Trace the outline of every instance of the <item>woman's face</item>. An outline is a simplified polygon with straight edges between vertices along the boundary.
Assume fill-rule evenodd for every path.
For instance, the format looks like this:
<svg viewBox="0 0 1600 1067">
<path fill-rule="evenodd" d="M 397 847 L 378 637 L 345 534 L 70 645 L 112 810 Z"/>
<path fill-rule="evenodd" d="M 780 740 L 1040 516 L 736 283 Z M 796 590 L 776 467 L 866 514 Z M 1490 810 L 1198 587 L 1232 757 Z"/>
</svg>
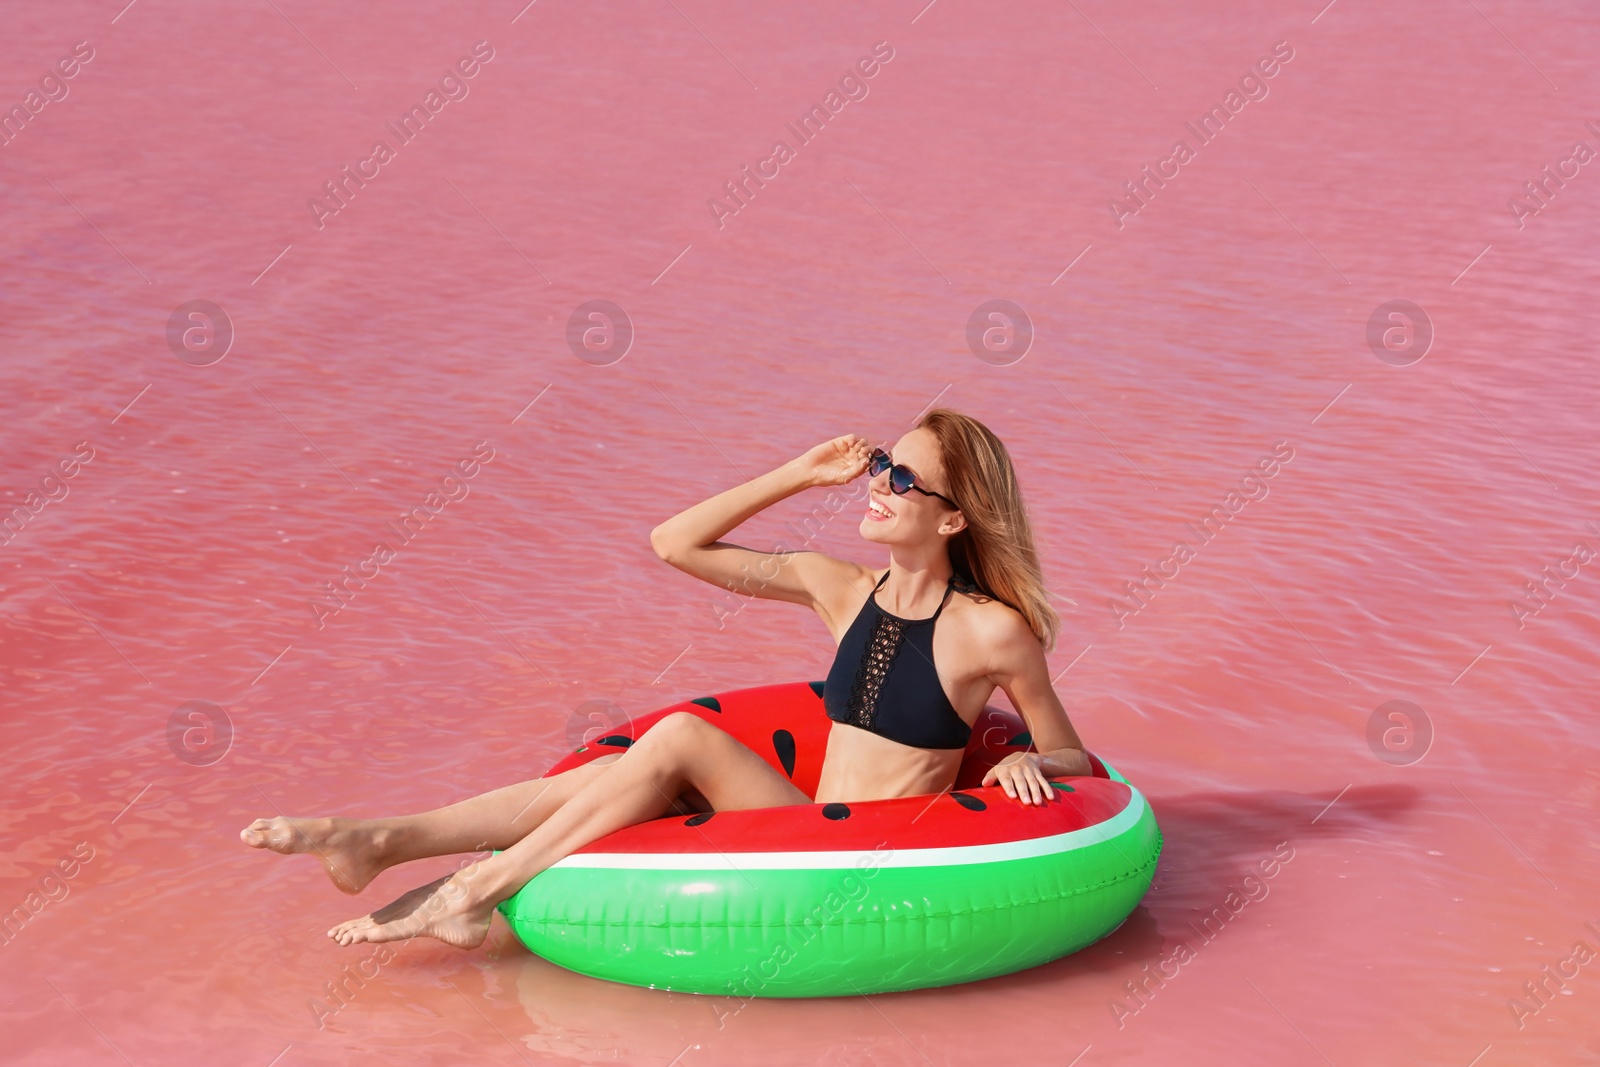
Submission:
<svg viewBox="0 0 1600 1067">
<path fill-rule="evenodd" d="M 869 541 L 886 544 L 910 544 L 937 539 L 941 533 L 954 534 L 964 523 L 958 513 L 943 500 L 911 490 L 903 495 L 895 495 L 890 489 L 890 472 L 885 470 L 870 479 L 866 513 L 861 520 L 860 533 Z M 951 497 L 942 465 L 938 443 L 931 431 L 918 427 L 903 436 L 889 450 L 894 462 L 909 468 L 916 476 L 916 486 Z"/>
</svg>

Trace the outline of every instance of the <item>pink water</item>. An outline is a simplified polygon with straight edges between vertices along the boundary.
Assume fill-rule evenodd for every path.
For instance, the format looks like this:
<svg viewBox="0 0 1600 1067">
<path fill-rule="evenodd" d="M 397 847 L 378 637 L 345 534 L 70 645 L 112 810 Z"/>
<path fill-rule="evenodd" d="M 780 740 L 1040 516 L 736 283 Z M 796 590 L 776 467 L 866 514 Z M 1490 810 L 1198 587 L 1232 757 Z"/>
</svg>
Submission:
<svg viewBox="0 0 1600 1067">
<path fill-rule="evenodd" d="M 84 39 L 93 52 L 0 150 L 5 223 L 0 375 L 5 507 L 27 512 L 0 551 L 4 724 L 0 907 L 24 909 L 0 947 L 0 1041 L 14 1064 L 643 1064 L 1577 1064 L 1600 1060 L 1600 873 L 1594 704 L 1600 636 L 1594 349 L 1600 178 L 1572 149 L 1600 150 L 1600 16 L 1587 5 L 1300 3 L 797 5 L 394 4 L 355 12 L 293 0 L 229 6 L 113 0 L 16 7 L 0 45 L 0 101 L 9 111 Z M 707 692 L 824 675 L 833 648 L 819 620 L 787 604 L 730 602 L 654 558 L 647 532 L 666 516 L 848 430 L 892 440 L 935 400 L 990 424 L 1014 453 L 1064 623 L 1051 674 L 1085 742 L 1145 790 L 1167 838 L 1154 888 L 1122 929 L 1091 949 L 1002 980 L 866 999 L 744 1002 L 623 987 L 573 975 L 528 954 L 499 921 L 482 951 L 410 944 L 331 1016 L 312 1003 L 372 950 L 336 948 L 322 931 L 452 867 L 448 858 L 389 871 L 359 899 L 335 893 L 315 862 L 251 853 L 235 832 L 264 813 L 393 815 L 542 773 L 601 699 L 634 714 Z M 482 442 L 494 456 L 336 615 L 310 606 Z M 1159 161 L 1280 40 L 1294 53 L 1141 207 L 1123 187 Z M 581 360 L 567 344 L 568 316 L 595 298 L 624 307 L 636 334 L 624 358 Z M 965 335 L 975 307 L 1012 300 L 1033 322 L 1032 348 L 977 358 Z M 788 128 L 881 40 L 894 52 L 812 142 L 799 147 Z M 493 51 L 410 144 L 386 130 L 480 40 Z M 223 359 L 212 349 L 168 345 L 167 320 L 194 299 L 221 306 L 236 335 Z M 794 156 L 720 228 L 707 202 L 782 139 Z M 1209 542 L 1190 532 L 1279 441 L 1293 453 Z M 307 202 L 383 139 L 393 154 L 319 229 Z M 1394 299 L 1424 308 L 1435 337 L 1422 359 L 1416 333 L 1368 345 L 1368 319 Z M 1292 856 L 1210 941 L 1195 929 L 1275 848 Z M 221 751 L 168 722 L 191 700 L 224 708 L 235 735 Z M 812 546 L 881 566 L 852 509 L 827 523 Z M 733 538 L 771 548 L 820 497 L 780 503 Z M 1126 592 L 1182 540 L 1196 551 L 1140 604 Z M 72 476 L 41 481 L 83 441 Z"/>
</svg>

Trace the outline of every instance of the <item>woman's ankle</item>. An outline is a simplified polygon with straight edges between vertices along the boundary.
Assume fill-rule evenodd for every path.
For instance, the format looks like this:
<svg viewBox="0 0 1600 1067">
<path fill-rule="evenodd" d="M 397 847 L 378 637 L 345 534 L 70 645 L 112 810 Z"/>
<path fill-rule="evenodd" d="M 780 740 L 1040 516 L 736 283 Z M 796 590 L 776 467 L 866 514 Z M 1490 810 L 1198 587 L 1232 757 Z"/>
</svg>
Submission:
<svg viewBox="0 0 1600 1067">
<path fill-rule="evenodd" d="M 375 820 L 362 820 L 359 826 L 351 828 L 358 831 L 365 842 L 368 857 L 375 867 L 381 870 L 403 861 L 401 854 L 406 836 L 405 826 L 399 820 L 379 819 Z"/>
</svg>

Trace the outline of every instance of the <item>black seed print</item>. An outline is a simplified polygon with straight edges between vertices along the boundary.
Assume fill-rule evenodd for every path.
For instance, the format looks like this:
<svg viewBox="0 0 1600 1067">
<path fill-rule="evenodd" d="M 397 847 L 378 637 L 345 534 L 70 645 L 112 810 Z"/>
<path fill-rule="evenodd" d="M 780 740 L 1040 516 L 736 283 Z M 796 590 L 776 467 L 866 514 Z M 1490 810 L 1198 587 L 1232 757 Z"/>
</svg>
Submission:
<svg viewBox="0 0 1600 1067">
<path fill-rule="evenodd" d="M 714 697 L 703 697 L 692 699 L 691 703 L 707 708 L 710 710 L 720 713 L 722 711 L 719 700 Z"/>
<path fill-rule="evenodd" d="M 684 821 L 683 825 L 689 827 L 699 826 L 710 820 L 715 813 L 711 812 L 709 813 L 698 813 L 688 818 Z"/>
<path fill-rule="evenodd" d="M 597 745 L 601 745 L 626 749 L 632 745 L 634 739 L 621 735 L 610 735 L 599 739 L 594 742 Z"/>
<path fill-rule="evenodd" d="M 1031 735 L 1028 731 L 1024 731 L 1011 739 L 1007 744 L 1010 747 L 1024 747 L 1032 745 Z"/>
<path fill-rule="evenodd" d="M 775 752 L 787 776 L 792 779 L 796 758 L 796 743 L 792 734 L 788 730 L 779 729 L 774 732 L 772 741 Z"/>
<path fill-rule="evenodd" d="M 825 683 L 821 681 L 813 681 L 808 683 L 809 686 L 819 700 L 823 698 L 824 693 Z"/>
<path fill-rule="evenodd" d="M 981 811 L 986 810 L 987 805 L 979 798 L 960 792 L 951 792 L 951 796 L 959 804 L 968 810 L 975 811 Z"/>
<path fill-rule="evenodd" d="M 847 804 L 839 803 L 828 803 L 823 806 L 822 813 L 825 818 L 836 821 L 845 819 L 850 816 L 850 810 Z"/>
</svg>

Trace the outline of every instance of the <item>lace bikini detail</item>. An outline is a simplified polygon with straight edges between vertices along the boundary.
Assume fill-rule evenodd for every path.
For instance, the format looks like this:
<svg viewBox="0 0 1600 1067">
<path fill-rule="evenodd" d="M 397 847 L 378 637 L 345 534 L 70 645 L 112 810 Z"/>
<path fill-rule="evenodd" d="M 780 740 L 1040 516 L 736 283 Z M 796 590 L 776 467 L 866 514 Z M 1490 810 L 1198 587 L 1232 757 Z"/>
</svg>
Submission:
<svg viewBox="0 0 1600 1067">
<path fill-rule="evenodd" d="M 853 681 L 847 706 L 853 724 L 870 731 L 879 695 L 888 671 L 904 637 L 905 625 L 902 620 L 880 613 Z"/>
</svg>

